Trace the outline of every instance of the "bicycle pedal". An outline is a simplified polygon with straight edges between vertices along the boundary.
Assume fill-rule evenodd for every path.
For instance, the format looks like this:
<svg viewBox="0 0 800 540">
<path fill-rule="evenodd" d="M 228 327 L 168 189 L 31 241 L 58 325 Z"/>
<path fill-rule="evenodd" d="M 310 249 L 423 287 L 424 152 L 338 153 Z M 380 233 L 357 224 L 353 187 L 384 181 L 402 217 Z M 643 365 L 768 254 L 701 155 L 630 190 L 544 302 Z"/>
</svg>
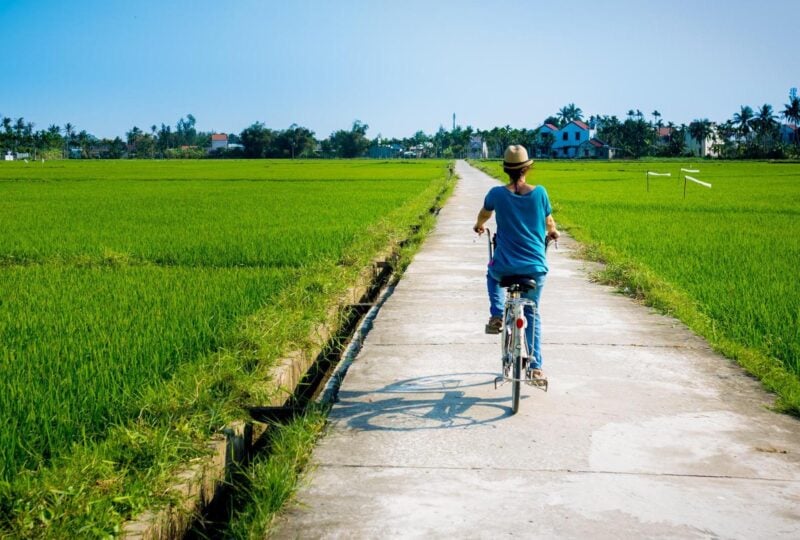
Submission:
<svg viewBox="0 0 800 540">
<path fill-rule="evenodd" d="M 527 379 L 526 382 L 529 386 L 532 386 L 543 390 L 547 392 L 549 384 L 547 379 Z"/>
</svg>

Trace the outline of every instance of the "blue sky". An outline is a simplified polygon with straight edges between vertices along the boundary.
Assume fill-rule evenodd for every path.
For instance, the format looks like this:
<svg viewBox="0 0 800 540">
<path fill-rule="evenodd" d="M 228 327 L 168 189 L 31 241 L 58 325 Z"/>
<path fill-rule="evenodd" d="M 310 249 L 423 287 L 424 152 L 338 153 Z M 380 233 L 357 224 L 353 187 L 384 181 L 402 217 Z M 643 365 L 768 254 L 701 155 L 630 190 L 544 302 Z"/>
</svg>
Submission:
<svg viewBox="0 0 800 540">
<path fill-rule="evenodd" d="M 69 122 L 98 136 L 123 135 L 132 125 L 172 124 L 190 112 L 197 118 L 199 130 L 238 132 L 256 120 L 276 129 L 295 123 L 311 128 L 320 139 L 358 119 L 370 125 L 369 136 L 409 136 L 419 129 L 433 133 L 441 124 L 449 129 L 455 111 L 458 124 L 487 129 L 499 124 L 534 128 L 565 104 L 575 102 L 586 114 L 615 114 L 623 118 L 628 109 L 659 110 L 666 121 L 686 122 L 703 117 L 722 122 L 744 105 L 770 104 L 782 111 L 790 87 L 800 86 L 800 56 L 797 41 L 800 1 L 646 0 L 569 1 L 331 0 L 106 1 L 0 0 L 0 35 L 5 45 L 0 56 L 0 115 L 27 118 L 39 128 Z"/>
</svg>

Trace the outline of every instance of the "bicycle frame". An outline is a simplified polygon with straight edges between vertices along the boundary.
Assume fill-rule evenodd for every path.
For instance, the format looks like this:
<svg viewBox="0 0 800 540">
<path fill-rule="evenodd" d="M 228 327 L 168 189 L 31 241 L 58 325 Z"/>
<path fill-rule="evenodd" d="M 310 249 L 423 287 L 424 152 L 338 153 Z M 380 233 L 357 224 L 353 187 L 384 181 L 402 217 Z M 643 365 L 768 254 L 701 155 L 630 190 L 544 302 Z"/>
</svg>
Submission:
<svg viewBox="0 0 800 540">
<path fill-rule="evenodd" d="M 508 288 L 506 296 L 503 335 L 511 338 L 503 340 L 507 350 L 504 351 L 504 356 L 510 352 L 515 356 L 526 358 L 530 356 L 525 335 L 525 333 L 528 323 L 524 311 L 525 307 L 530 307 L 533 311 L 534 320 L 537 315 L 536 311 L 537 307 L 535 302 L 521 296 L 521 291 L 517 288 Z"/>
<path fill-rule="evenodd" d="M 524 309 L 528 308 L 532 309 L 534 324 L 538 315 L 536 302 L 527 298 L 523 297 L 523 287 L 517 284 L 506 287 L 506 293 L 501 334 L 502 338 L 502 374 L 494 379 L 495 388 L 509 382 L 512 386 L 512 415 L 518 411 L 521 383 L 547 390 L 548 386 L 547 380 L 534 380 L 527 376 L 528 365 L 532 352 L 528 350 L 526 331 L 528 324 Z M 487 228 L 490 260 L 493 256 L 493 249 L 495 240 Z"/>
</svg>

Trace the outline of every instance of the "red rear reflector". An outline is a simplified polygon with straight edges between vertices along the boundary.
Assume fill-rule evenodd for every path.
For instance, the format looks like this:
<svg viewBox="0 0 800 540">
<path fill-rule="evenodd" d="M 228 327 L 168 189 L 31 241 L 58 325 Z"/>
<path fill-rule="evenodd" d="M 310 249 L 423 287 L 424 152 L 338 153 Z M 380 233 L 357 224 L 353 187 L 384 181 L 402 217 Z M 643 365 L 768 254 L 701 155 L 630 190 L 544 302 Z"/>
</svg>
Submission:
<svg viewBox="0 0 800 540">
<path fill-rule="evenodd" d="M 523 318 L 518 318 L 516 321 L 516 326 L 518 329 L 522 329 L 524 326 L 525 321 L 524 320 Z"/>
</svg>

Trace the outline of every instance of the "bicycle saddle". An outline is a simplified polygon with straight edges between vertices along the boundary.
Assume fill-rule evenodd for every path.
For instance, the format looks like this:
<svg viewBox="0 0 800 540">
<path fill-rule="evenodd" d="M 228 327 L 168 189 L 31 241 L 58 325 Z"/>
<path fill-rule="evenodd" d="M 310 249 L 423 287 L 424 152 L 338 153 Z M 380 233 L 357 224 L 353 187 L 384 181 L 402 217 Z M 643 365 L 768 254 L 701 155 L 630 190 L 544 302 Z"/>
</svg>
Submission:
<svg viewBox="0 0 800 540">
<path fill-rule="evenodd" d="M 504 288 L 508 288 L 515 285 L 519 286 L 521 290 L 526 291 L 537 287 L 535 280 L 533 277 L 525 275 L 513 275 L 509 276 L 504 276 L 500 281 L 500 286 Z"/>
</svg>

